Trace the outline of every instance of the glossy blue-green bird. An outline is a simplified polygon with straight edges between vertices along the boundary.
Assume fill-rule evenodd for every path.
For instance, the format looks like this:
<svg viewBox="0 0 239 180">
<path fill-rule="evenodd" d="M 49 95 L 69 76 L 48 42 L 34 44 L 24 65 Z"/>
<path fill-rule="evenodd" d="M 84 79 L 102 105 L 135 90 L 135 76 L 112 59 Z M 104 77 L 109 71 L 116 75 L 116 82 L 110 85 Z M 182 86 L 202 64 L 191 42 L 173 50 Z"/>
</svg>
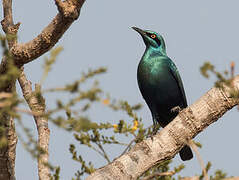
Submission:
<svg viewBox="0 0 239 180">
<path fill-rule="evenodd" d="M 147 30 L 142 30 L 136 27 L 131 27 L 141 35 L 143 39 L 146 46 L 146 49 L 144 53 L 138 66 L 137 75 L 138 85 L 142 95 L 150 109 L 153 117 L 154 127 L 158 122 L 161 127 L 165 127 L 169 123 L 176 117 L 179 111 L 178 109 L 182 109 L 187 107 L 187 103 L 182 81 L 178 71 L 175 65 L 171 59 L 167 56 L 166 51 L 165 43 L 162 36 L 155 32 Z M 180 156 L 183 161 L 192 159 L 193 155 L 191 150 L 189 146 L 185 145 L 180 151 Z"/>
</svg>

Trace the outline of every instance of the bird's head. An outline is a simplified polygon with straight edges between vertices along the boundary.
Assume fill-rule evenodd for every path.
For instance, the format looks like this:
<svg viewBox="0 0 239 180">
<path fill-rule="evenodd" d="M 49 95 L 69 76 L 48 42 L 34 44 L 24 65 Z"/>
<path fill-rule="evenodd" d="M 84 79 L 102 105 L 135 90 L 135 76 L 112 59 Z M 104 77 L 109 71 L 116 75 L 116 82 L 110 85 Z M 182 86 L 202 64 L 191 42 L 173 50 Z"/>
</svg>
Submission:
<svg viewBox="0 0 239 180">
<path fill-rule="evenodd" d="M 160 51 L 161 53 L 166 54 L 166 50 L 165 43 L 163 37 L 159 34 L 155 32 L 148 30 L 143 30 L 139 28 L 135 27 L 132 27 L 133 29 L 139 33 L 142 37 L 147 48 L 152 48 Z"/>
</svg>

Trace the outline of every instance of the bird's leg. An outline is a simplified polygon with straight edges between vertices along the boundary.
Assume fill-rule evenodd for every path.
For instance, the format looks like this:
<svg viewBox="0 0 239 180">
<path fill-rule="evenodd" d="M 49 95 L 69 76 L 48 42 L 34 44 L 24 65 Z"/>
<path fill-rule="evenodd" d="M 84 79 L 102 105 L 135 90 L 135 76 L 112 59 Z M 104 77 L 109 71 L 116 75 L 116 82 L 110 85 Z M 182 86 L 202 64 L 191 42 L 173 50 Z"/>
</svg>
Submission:
<svg viewBox="0 0 239 180">
<path fill-rule="evenodd" d="M 173 113 L 178 113 L 182 110 L 180 106 L 176 106 L 172 108 L 171 111 Z"/>
</svg>

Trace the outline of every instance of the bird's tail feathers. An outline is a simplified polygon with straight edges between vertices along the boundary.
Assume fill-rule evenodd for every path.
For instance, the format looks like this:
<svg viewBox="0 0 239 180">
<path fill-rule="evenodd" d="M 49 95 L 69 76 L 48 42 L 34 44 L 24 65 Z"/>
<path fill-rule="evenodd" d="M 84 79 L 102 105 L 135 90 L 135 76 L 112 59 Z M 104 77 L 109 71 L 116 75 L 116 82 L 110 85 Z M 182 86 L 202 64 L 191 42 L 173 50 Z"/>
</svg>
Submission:
<svg viewBox="0 0 239 180">
<path fill-rule="evenodd" d="M 193 154 L 191 148 L 187 145 L 186 145 L 180 150 L 179 154 L 182 160 L 185 161 L 189 160 L 193 158 Z"/>
</svg>

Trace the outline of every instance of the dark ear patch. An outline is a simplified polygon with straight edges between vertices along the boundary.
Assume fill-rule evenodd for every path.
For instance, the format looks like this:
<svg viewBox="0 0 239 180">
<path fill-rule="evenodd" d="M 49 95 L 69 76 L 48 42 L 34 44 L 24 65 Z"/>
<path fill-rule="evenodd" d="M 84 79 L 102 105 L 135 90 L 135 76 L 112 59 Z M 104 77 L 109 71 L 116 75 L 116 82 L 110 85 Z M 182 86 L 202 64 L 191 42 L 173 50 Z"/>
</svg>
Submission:
<svg viewBox="0 0 239 180">
<path fill-rule="evenodd" d="M 148 36 L 155 41 L 158 45 L 159 47 L 161 44 L 161 43 L 158 37 L 154 34 L 150 33 L 146 33 L 147 35 Z M 152 35 L 156 36 L 154 37 L 156 38 L 152 38 L 153 36 Z"/>
<path fill-rule="evenodd" d="M 159 47 L 161 44 L 161 42 L 156 36 L 155 40 Z"/>
</svg>

